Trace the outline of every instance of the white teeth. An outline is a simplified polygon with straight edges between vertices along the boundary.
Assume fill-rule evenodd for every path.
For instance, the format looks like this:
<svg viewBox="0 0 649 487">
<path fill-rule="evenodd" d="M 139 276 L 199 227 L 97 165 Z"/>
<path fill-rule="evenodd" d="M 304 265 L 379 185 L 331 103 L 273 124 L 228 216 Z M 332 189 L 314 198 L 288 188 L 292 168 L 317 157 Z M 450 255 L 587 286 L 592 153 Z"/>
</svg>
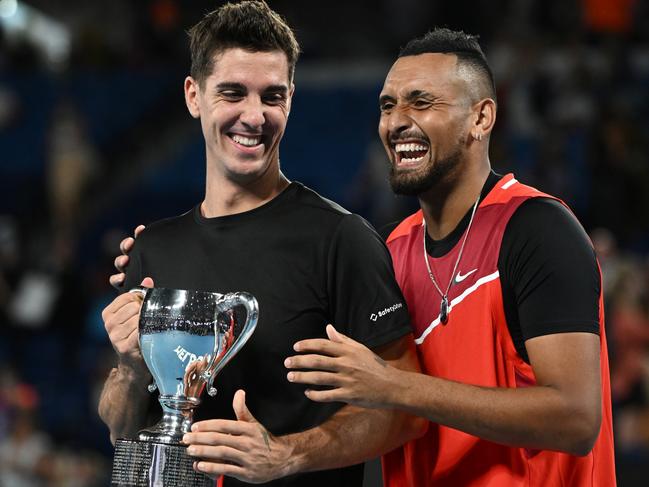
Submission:
<svg viewBox="0 0 649 487">
<path fill-rule="evenodd" d="M 395 148 L 396 152 L 401 152 L 416 151 L 427 150 L 427 146 L 419 144 L 412 143 L 408 144 L 404 144 L 403 143 L 399 144 L 396 144 Z"/>
<path fill-rule="evenodd" d="M 232 139 L 237 143 L 245 146 L 250 147 L 258 145 L 260 143 L 261 137 L 247 137 L 234 134 L 236 135 L 232 135 Z"/>
<path fill-rule="evenodd" d="M 402 158 L 400 161 L 400 163 L 411 163 L 420 161 L 424 158 L 422 157 L 418 158 Z"/>
</svg>

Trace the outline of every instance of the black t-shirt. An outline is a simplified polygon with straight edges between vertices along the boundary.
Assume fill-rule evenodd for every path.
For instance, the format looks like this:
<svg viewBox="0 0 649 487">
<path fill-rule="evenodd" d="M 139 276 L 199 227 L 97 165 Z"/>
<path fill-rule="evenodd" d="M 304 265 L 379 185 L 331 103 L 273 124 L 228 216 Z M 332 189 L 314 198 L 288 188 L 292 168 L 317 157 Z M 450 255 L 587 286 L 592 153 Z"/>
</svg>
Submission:
<svg viewBox="0 0 649 487">
<path fill-rule="evenodd" d="M 517 351 L 525 361 L 529 362 L 525 341 L 534 337 L 565 332 L 584 332 L 599 333 L 599 315 L 600 275 L 594 251 L 586 232 L 571 212 L 558 201 L 548 198 L 531 198 L 523 203 L 514 213 L 506 226 L 499 255 L 498 266 L 502 290 L 505 315 L 510 333 Z M 471 208 L 456 227 L 445 239 L 434 240 L 426 233 L 426 249 L 431 257 L 441 257 L 450 251 L 457 243 L 469 224 Z M 482 200 L 502 177 L 492 172 L 485 183 L 481 195 Z"/>
<path fill-rule="evenodd" d="M 275 435 L 302 431 L 322 423 L 343 405 L 336 403 L 326 404 L 310 401 L 304 394 L 305 386 L 288 382 L 283 359 L 295 353 L 291 347 L 298 340 L 325 336 L 325 325 L 330 322 L 340 331 L 370 347 L 384 345 L 411 332 L 405 301 L 395 280 L 390 255 L 383 241 L 368 223 L 295 181 L 272 201 L 251 211 L 218 218 L 203 218 L 199 205 L 187 214 L 153 223 L 136 239 L 124 288 L 128 289 L 140 283 L 144 277 L 152 277 L 156 287 L 203 290 L 219 292 L 245 291 L 254 295 L 259 303 L 259 318 L 257 328 L 249 341 L 215 379 L 216 397 L 212 398 L 205 394 L 195 416 L 196 420 L 212 418 L 234 418 L 231 399 L 238 388 L 246 389 L 246 402 L 252 414 Z M 362 465 L 346 468 L 299 475 L 269 483 L 275 486 L 361 486 L 363 474 Z M 226 478 L 225 486 L 240 485 L 235 479 Z"/>
</svg>

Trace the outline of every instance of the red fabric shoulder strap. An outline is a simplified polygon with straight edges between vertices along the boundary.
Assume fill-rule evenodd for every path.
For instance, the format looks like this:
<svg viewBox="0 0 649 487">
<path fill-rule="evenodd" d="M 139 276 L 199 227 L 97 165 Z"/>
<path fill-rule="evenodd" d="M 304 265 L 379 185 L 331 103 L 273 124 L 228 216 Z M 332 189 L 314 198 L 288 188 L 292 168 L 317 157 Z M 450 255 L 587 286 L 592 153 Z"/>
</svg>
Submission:
<svg viewBox="0 0 649 487">
<path fill-rule="evenodd" d="M 530 186 L 525 185 L 517 181 L 513 174 L 509 173 L 501 178 L 494 187 L 484 199 L 481 204 L 482 207 L 494 204 L 501 204 L 506 203 L 512 199 L 518 197 L 552 197 Z"/>
</svg>

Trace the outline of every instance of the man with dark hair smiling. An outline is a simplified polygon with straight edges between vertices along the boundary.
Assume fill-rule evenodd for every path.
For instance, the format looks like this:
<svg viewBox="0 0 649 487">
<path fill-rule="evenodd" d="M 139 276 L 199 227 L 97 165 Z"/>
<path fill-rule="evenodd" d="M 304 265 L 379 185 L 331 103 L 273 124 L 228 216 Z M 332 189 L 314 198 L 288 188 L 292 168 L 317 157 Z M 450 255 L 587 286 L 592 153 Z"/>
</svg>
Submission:
<svg viewBox="0 0 649 487">
<path fill-rule="evenodd" d="M 216 378 L 217 397 L 205 397 L 195 413 L 198 420 L 184 439 L 190 455 L 196 457 L 195 469 L 221 480 L 219 485 L 231 486 L 249 482 L 281 486 L 361 486 L 363 477 L 361 462 L 389 450 L 422 433 L 426 422 L 402 412 L 361 409 L 353 405 L 312 403 L 304 394 L 304 386 L 287 382 L 283 362 L 295 341 L 325 336 L 325 324 L 333 322 L 396 367 L 418 370 L 409 320 L 385 244 L 364 220 L 298 183 L 289 181 L 279 169 L 279 145 L 288 120 L 294 88 L 293 74 L 299 48 L 291 29 L 262 1 L 247 1 L 223 6 L 207 15 L 190 30 L 192 68 L 183 86 L 189 114 L 200 120 L 206 148 L 206 188 L 204 201 L 186 214 L 151 224 L 138 236 L 123 286 L 127 290 L 137 284 L 221 292 L 248 291 L 259 300 L 259 322 L 249 342 Z M 147 422 L 147 410 L 157 401 L 146 394 L 150 378 L 138 345 L 138 320 L 141 298 L 126 292 L 114 300 L 102 313 L 108 335 L 118 357 L 118 366 L 111 371 L 100 398 L 99 413 L 110 429 L 111 439 L 134 436 Z M 390 308 L 380 319 L 371 320 L 372 313 Z"/>
<path fill-rule="evenodd" d="M 496 100 L 493 76 L 476 38 L 457 31 L 437 29 L 407 44 L 387 75 L 380 98 L 380 136 L 391 161 L 390 180 L 396 193 L 416 195 L 422 209 L 399 224 L 387 240 L 398 280 L 410 312 L 423 373 L 398 370 L 381 361 L 368 348 L 328 326 L 329 340 L 317 339 L 297 342 L 294 350 L 303 353 L 286 359 L 289 381 L 321 386 L 304 393 L 315 402 L 341 401 L 369 408 L 397 409 L 430 419 L 427 434 L 384 456 L 384 481 L 389 487 L 460 486 L 615 486 L 609 378 L 600 273 L 591 243 L 578 221 L 561 201 L 518 182 L 511 173 L 503 177 L 492 172 L 488 154 L 489 138 L 496 119 Z"/>
</svg>

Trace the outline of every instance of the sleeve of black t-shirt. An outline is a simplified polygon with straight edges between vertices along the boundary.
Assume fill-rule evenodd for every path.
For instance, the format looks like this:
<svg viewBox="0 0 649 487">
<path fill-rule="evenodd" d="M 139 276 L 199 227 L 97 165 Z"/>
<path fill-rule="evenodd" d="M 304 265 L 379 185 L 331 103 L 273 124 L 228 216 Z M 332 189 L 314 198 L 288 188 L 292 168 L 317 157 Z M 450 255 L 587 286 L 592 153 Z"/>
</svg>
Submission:
<svg viewBox="0 0 649 487">
<path fill-rule="evenodd" d="M 348 215 L 343 218 L 332 238 L 328 254 L 328 285 L 330 300 L 330 313 L 334 318 L 334 325 L 338 330 L 369 347 L 376 347 L 386 344 L 411 332 L 410 322 L 405 301 L 396 281 L 390 255 L 383 241 L 369 223 L 356 215 Z"/>
<path fill-rule="evenodd" d="M 584 332 L 599 333 L 599 315 L 600 275 L 594 251 L 586 232 L 571 212 L 560 202 L 547 198 L 533 198 L 521 204 L 508 223 L 503 238 L 498 266 L 501 276 L 506 317 L 517 350 L 527 360 L 523 344 L 525 340 L 544 335 L 566 332 Z"/>
</svg>

